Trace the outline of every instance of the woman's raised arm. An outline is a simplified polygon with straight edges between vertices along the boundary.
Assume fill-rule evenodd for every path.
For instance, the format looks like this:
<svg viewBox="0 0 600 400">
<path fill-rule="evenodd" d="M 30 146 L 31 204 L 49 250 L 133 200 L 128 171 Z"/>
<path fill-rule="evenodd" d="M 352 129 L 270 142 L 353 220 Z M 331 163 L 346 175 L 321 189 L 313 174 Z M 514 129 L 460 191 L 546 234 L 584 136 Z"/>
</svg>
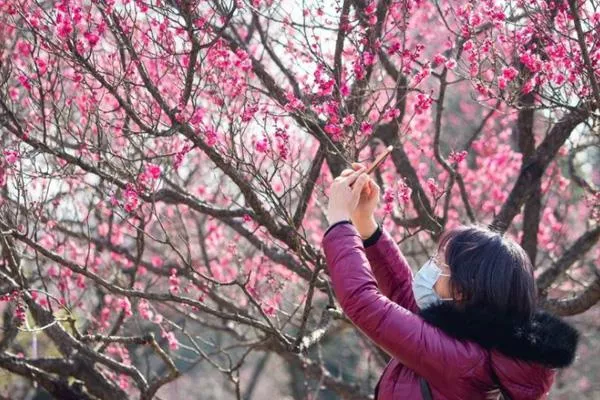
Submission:
<svg viewBox="0 0 600 400">
<path fill-rule="evenodd" d="M 409 265 L 396 243 L 389 233 L 383 228 L 379 226 L 372 236 L 363 241 L 365 252 L 375 278 L 382 293 L 391 300 L 410 311 L 415 313 L 419 310 L 414 297 L 412 289 L 412 284 L 413 276 Z"/>
</svg>

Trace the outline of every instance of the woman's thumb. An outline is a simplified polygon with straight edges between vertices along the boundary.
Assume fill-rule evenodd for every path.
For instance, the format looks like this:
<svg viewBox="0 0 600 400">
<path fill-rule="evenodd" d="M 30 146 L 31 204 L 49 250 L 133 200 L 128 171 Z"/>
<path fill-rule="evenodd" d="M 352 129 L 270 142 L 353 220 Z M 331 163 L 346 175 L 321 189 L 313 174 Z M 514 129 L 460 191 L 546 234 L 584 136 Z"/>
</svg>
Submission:
<svg viewBox="0 0 600 400">
<path fill-rule="evenodd" d="M 354 197 L 355 196 L 360 196 L 360 192 L 361 193 L 364 186 L 368 181 L 369 179 L 368 175 L 367 175 L 363 173 L 357 178 L 352 187 Z"/>
<path fill-rule="evenodd" d="M 372 191 L 373 194 L 378 195 L 380 192 L 380 188 L 378 184 L 375 181 L 371 180 L 368 182 L 370 183 L 370 187 Z"/>
</svg>

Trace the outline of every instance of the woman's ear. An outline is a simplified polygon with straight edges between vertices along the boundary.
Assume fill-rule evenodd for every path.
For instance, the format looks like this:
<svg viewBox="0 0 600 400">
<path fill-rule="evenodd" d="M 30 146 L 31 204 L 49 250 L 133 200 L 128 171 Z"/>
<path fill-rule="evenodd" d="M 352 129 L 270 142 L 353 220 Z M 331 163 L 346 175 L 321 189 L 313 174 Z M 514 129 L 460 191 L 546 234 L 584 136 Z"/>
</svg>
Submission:
<svg viewBox="0 0 600 400">
<path fill-rule="evenodd" d="M 452 277 L 450 277 L 450 281 L 449 282 L 453 299 L 458 302 L 460 302 L 464 300 L 464 294 L 463 290 L 456 285 L 452 280 Z"/>
</svg>

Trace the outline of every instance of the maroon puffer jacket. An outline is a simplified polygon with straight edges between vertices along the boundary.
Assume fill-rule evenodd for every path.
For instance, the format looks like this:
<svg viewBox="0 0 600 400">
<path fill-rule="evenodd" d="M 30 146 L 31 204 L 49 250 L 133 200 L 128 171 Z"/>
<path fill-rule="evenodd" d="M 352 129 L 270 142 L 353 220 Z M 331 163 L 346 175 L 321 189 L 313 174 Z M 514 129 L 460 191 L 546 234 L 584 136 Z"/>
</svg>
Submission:
<svg viewBox="0 0 600 400">
<path fill-rule="evenodd" d="M 502 320 L 479 310 L 459 310 L 449 302 L 438 303 L 420 312 L 415 302 L 412 290 L 412 273 L 397 245 L 385 230 L 376 232 L 375 243 L 363 242 L 352 223 L 339 223 L 326 232 L 322 245 L 336 296 L 345 313 L 359 329 L 392 357 L 377 385 L 376 398 L 380 400 L 397 399 L 422 399 L 419 378 L 424 377 L 429 384 L 434 399 L 462 400 L 498 398 L 498 391 L 491 374 L 496 376 L 503 389 L 513 400 L 546 399 L 554 379 L 554 368 L 565 367 L 573 361 L 578 338 L 577 332 L 565 322 L 544 312 L 537 312 L 531 322 L 519 325 L 513 321 Z"/>
</svg>

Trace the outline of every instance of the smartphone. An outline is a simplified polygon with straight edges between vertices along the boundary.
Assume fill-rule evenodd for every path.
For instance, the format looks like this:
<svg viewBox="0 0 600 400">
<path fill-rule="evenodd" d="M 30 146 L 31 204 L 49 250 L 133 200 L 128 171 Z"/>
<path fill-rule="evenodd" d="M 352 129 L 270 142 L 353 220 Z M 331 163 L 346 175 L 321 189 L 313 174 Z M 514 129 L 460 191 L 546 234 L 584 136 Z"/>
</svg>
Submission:
<svg viewBox="0 0 600 400">
<path fill-rule="evenodd" d="M 392 151 L 393 150 L 393 146 L 389 145 L 382 153 L 378 155 L 373 164 L 366 169 L 365 173 L 368 174 L 372 173 L 375 169 L 379 167 L 379 166 Z"/>
</svg>

